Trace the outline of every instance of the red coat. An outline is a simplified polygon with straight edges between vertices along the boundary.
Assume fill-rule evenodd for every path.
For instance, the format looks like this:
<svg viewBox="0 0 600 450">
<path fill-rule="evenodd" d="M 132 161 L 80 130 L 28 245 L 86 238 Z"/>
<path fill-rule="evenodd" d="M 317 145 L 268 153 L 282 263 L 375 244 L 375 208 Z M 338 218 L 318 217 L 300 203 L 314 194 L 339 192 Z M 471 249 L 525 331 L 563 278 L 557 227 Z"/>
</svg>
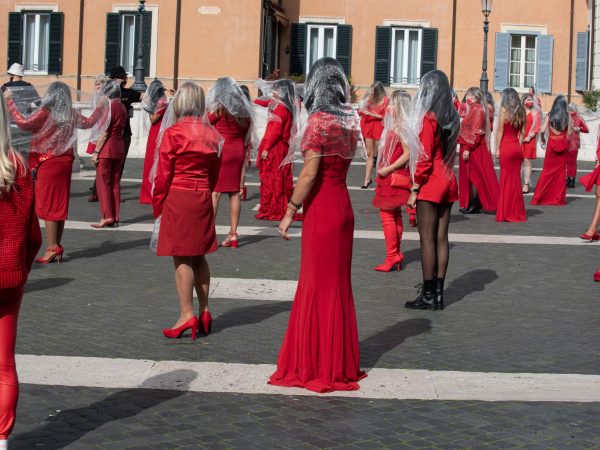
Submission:
<svg viewBox="0 0 600 450">
<path fill-rule="evenodd" d="M 455 175 L 452 169 L 446 167 L 444 163 L 444 151 L 435 115 L 430 112 L 425 115 L 421 132 L 419 136 L 421 142 L 425 153 L 417 163 L 414 175 L 414 182 L 420 184 L 421 186 L 417 199 L 440 204 L 452 203 L 458 200 L 458 188 Z"/>
<path fill-rule="evenodd" d="M 156 218 L 161 214 L 164 203 L 171 187 L 179 189 L 195 191 L 201 190 L 212 191 L 217 181 L 219 170 L 218 150 L 221 137 L 211 126 L 203 122 L 201 118 L 193 117 L 184 117 L 176 124 L 166 130 L 162 139 L 159 153 L 156 177 L 154 181 L 153 200 L 154 214 Z"/>
<path fill-rule="evenodd" d="M 125 148 L 123 138 L 123 133 L 128 116 L 126 108 L 123 104 L 120 99 L 113 99 L 111 102 L 111 116 L 109 125 L 106 131 L 107 135 L 107 139 L 98 156 L 99 158 L 112 159 L 123 159 L 125 155 L 124 152 Z"/>
<path fill-rule="evenodd" d="M 0 289 L 14 288 L 25 284 L 33 262 L 42 242 L 39 224 L 34 207 L 34 184 L 30 173 L 23 168 L 19 168 L 17 175 L 17 180 L 11 191 L 0 193 Z"/>
<path fill-rule="evenodd" d="M 577 114 L 575 114 L 572 119 L 573 123 L 573 128 L 580 127 L 580 132 L 573 131 L 570 138 L 570 145 L 569 150 L 574 151 L 579 150 L 580 146 L 580 133 L 589 133 L 589 130 L 585 121 Z"/>
<path fill-rule="evenodd" d="M 47 109 L 42 107 L 28 117 L 24 117 L 19 111 L 12 99 L 7 99 L 7 105 L 12 117 L 19 128 L 33 133 L 29 156 L 29 165 L 32 169 L 36 167 L 43 161 L 47 159 L 66 154 L 73 156 L 73 148 L 66 153 L 57 154 L 45 150 L 54 148 L 61 149 L 72 137 L 73 129 L 69 127 L 65 127 L 61 130 L 57 130 L 57 127 L 52 123 L 51 112 Z M 92 128 L 102 112 L 102 108 L 96 108 L 91 117 L 87 118 L 75 110 L 72 110 L 74 126 L 75 128 L 84 129 Z"/>
</svg>

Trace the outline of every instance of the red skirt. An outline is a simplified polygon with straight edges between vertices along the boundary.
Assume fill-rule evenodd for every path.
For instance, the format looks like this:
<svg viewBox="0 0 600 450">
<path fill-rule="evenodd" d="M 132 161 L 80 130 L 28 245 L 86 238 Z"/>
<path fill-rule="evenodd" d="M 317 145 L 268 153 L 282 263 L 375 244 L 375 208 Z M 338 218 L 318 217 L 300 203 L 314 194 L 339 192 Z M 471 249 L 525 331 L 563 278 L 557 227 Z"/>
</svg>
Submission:
<svg viewBox="0 0 600 450">
<path fill-rule="evenodd" d="M 214 190 L 216 192 L 224 193 L 239 192 L 241 188 L 241 176 L 243 167 L 245 160 L 245 155 L 244 140 L 240 138 L 229 138 L 225 140 L 221 154 L 221 162 L 219 172 L 218 180 Z"/>
<path fill-rule="evenodd" d="M 217 250 L 217 245 L 211 192 L 207 190 L 196 191 L 171 188 L 168 194 L 163 208 L 159 233 L 157 251 L 157 256 L 196 256 L 211 253 Z"/>
<path fill-rule="evenodd" d="M 593 188 L 593 186 L 600 186 L 600 164 L 595 167 L 595 168 L 592 172 L 584 176 L 580 177 L 579 182 L 585 187 L 587 192 L 590 192 Z"/>
<path fill-rule="evenodd" d="M 38 166 L 36 173 L 35 193 L 36 197 L 36 214 L 39 219 L 51 221 L 63 221 L 67 219 L 68 213 L 72 168 L 74 157 L 69 154 L 47 159 Z"/>
<path fill-rule="evenodd" d="M 438 204 L 448 204 L 458 201 L 458 187 L 456 177 L 453 171 L 449 171 L 445 166 L 442 160 L 435 159 L 433 163 L 433 170 L 426 183 L 421 186 L 417 199 L 421 201 L 427 201 Z"/>
<path fill-rule="evenodd" d="M 384 128 L 382 119 L 371 118 L 367 116 L 363 116 L 361 122 L 361 130 L 364 138 L 379 141 L 381 138 Z"/>
<path fill-rule="evenodd" d="M 377 175 L 375 182 L 376 182 L 375 195 L 372 202 L 373 206 L 379 209 L 393 210 L 394 209 L 400 208 L 406 204 L 410 195 L 410 190 L 391 186 L 391 175 L 384 177 Z M 405 174 L 409 176 L 408 171 L 404 171 Z"/>
<path fill-rule="evenodd" d="M 530 142 L 523 142 L 522 146 L 523 152 L 523 157 L 527 159 L 536 159 L 537 147 L 537 138 L 533 138 Z"/>
</svg>

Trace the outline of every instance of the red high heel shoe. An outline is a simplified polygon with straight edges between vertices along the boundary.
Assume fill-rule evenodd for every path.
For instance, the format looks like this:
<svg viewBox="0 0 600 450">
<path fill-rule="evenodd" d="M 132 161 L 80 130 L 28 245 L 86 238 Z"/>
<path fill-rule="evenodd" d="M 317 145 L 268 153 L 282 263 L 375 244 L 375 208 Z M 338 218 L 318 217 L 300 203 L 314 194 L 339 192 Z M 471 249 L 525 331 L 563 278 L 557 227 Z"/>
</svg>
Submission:
<svg viewBox="0 0 600 450">
<path fill-rule="evenodd" d="M 244 185 L 242 188 L 241 199 L 242 201 L 246 201 L 247 199 L 247 187 Z"/>
<path fill-rule="evenodd" d="M 596 232 L 592 235 L 591 236 L 585 233 L 581 234 L 579 237 L 583 240 L 592 242 L 600 240 L 600 234 L 599 234 Z"/>
<path fill-rule="evenodd" d="M 595 272 L 594 275 L 594 281 L 596 282 L 600 282 L 600 270 L 599 272 Z"/>
<path fill-rule="evenodd" d="M 205 311 L 200 314 L 200 316 L 198 326 L 199 329 L 202 328 L 202 332 L 206 335 L 210 334 L 212 323 L 212 317 L 210 312 L 209 311 Z"/>
<path fill-rule="evenodd" d="M 410 213 L 409 218 L 409 225 L 412 229 L 413 228 L 417 227 L 417 221 L 416 216 L 414 213 Z"/>
<path fill-rule="evenodd" d="M 64 248 L 60 244 L 52 249 L 47 249 L 54 254 L 51 255 L 51 256 L 46 259 L 42 257 L 38 258 L 35 260 L 37 263 L 44 264 L 48 264 L 54 261 L 55 259 L 59 264 L 61 262 L 64 252 Z"/>
<path fill-rule="evenodd" d="M 230 232 L 223 242 L 221 244 L 222 247 L 226 247 L 237 248 L 238 246 L 238 239 L 239 235 L 236 233 L 232 233 Z"/>
<path fill-rule="evenodd" d="M 381 264 L 375 267 L 374 270 L 382 272 L 391 272 L 394 268 L 396 265 L 398 271 L 401 271 L 401 265 L 403 261 L 403 255 L 397 255 L 396 257 L 391 259 L 387 259 Z"/>
<path fill-rule="evenodd" d="M 194 316 L 182 325 L 179 327 L 170 329 L 168 328 L 163 329 L 163 335 L 168 338 L 177 339 L 181 337 L 184 332 L 191 328 L 192 332 L 192 340 L 196 340 L 197 331 L 199 324 L 198 319 Z"/>
<path fill-rule="evenodd" d="M 102 219 L 100 223 L 94 223 L 89 225 L 93 228 L 99 229 L 100 228 L 114 227 L 116 222 L 115 221 L 114 219 L 107 219 L 104 221 L 103 222 Z"/>
</svg>

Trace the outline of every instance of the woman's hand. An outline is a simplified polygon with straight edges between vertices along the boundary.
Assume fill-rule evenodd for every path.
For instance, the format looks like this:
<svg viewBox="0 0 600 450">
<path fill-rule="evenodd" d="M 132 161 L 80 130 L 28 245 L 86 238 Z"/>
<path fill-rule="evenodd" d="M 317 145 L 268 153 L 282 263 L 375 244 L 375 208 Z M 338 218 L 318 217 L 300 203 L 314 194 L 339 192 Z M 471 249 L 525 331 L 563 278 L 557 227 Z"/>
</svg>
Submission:
<svg viewBox="0 0 600 450">
<path fill-rule="evenodd" d="M 12 94 L 11 89 L 7 88 L 6 88 L 4 92 L 4 97 L 7 101 L 8 100 L 12 98 Z"/>
<path fill-rule="evenodd" d="M 268 151 L 264 150 L 261 153 L 261 159 L 266 160 L 268 157 Z"/>
<path fill-rule="evenodd" d="M 416 204 L 418 193 L 416 192 L 412 192 L 411 190 L 411 193 L 407 202 L 407 206 L 412 209 L 416 208 Z"/>
<path fill-rule="evenodd" d="M 385 177 L 392 173 L 394 169 L 393 168 L 392 166 L 387 166 L 377 170 L 377 172 L 380 176 Z"/>
<path fill-rule="evenodd" d="M 94 165 L 97 166 L 99 162 L 99 153 L 95 152 L 93 152 L 91 160 Z"/>
<path fill-rule="evenodd" d="M 466 150 L 464 152 L 463 150 L 462 157 L 463 161 L 468 161 L 470 156 L 470 152 Z"/>
<path fill-rule="evenodd" d="M 290 240 L 290 237 L 288 233 L 289 228 L 293 220 L 293 214 L 294 214 L 292 210 L 288 208 L 284 217 L 281 221 L 278 227 L 278 230 L 281 237 L 285 240 Z"/>
</svg>

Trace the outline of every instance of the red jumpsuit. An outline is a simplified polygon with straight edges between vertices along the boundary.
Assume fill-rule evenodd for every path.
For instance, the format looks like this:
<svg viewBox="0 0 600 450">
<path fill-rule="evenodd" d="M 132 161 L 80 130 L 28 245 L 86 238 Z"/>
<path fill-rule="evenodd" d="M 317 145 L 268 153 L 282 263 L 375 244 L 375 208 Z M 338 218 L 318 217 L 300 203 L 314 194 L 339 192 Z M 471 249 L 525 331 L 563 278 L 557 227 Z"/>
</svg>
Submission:
<svg viewBox="0 0 600 450">
<path fill-rule="evenodd" d="M 163 98 L 158 101 L 154 114 L 160 116 L 157 122 L 151 125 L 148 137 L 144 162 L 141 188 L 139 200 L 141 204 L 152 204 L 152 184 L 150 180 L 150 173 L 153 166 L 156 152 L 156 143 L 164 115 L 168 106 L 167 98 Z"/>
<path fill-rule="evenodd" d="M 577 161 L 578 153 L 581 143 L 580 133 L 589 133 L 589 130 L 584 120 L 577 114 L 572 115 L 573 128 L 579 128 L 579 132 L 573 131 L 571 136 L 569 150 L 567 154 L 567 177 L 574 179 L 577 175 Z"/>
<path fill-rule="evenodd" d="M 14 355 L 19 311 L 24 289 L 32 264 L 41 244 L 41 237 L 39 223 L 35 213 L 34 198 L 34 184 L 30 172 L 21 169 L 17 170 L 17 181 L 10 192 L 1 192 L 0 199 L 0 440 L 7 439 L 14 425 L 19 389 Z"/>
<path fill-rule="evenodd" d="M 280 165 L 288 153 L 293 117 L 291 112 L 282 104 L 277 104 L 270 113 L 265 133 L 259 146 L 256 165 L 259 171 L 260 183 L 260 203 L 259 210 L 256 215 L 257 219 L 280 221 L 285 214 L 288 202 L 293 192 L 292 164 Z M 261 155 L 263 151 L 269 152 L 267 158 L 262 160 Z"/>
<path fill-rule="evenodd" d="M 364 139 L 380 140 L 384 129 L 383 118 L 385 116 L 389 100 L 386 96 L 378 105 L 373 106 L 368 104 L 366 107 L 366 111 L 381 116 L 381 118 L 374 117 L 369 115 L 365 115 L 360 109 L 358 113 L 361 117 L 361 128 Z"/>
<path fill-rule="evenodd" d="M 444 149 L 442 145 L 435 114 L 428 112 L 423 119 L 423 125 L 419 137 L 424 149 L 425 155 L 417 162 L 414 177 L 414 182 L 421 185 L 417 198 L 418 201 L 427 201 L 438 204 L 447 204 L 452 203 L 458 200 L 458 187 L 455 174 L 451 168 L 447 168 L 444 162 Z"/>
<path fill-rule="evenodd" d="M 570 145 L 566 130 L 557 134 L 551 127 L 546 150 L 542 172 L 536 186 L 533 198 L 531 202 L 532 205 L 541 205 L 562 206 L 566 204 L 566 173 L 565 169 L 568 150 Z"/>
<path fill-rule="evenodd" d="M 185 117 L 164 132 L 159 151 L 156 179 L 154 180 L 153 203 L 155 217 L 161 216 L 157 252 L 157 256 L 196 256 L 214 252 L 217 248 L 212 199 L 212 191 L 217 181 L 219 170 L 218 150 L 221 137 L 212 127 L 197 117 Z"/>
<path fill-rule="evenodd" d="M 118 222 L 119 218 L 120 198 L 120 187 L 121 169 L 125 155 L 125 147 L 123 137 L 123 133 L 126 121 L 128 120 L 128 115 L 125 107 L 119 99 L 115 99 L 111 101 L 111 119 L 108 127 L 106 131 L 107 137 L 105 142 L 98 156 L 98 164 L 96 168 L 96 186 L 101 212 L 102 219 L 113 219 Z"/>
</svg>

